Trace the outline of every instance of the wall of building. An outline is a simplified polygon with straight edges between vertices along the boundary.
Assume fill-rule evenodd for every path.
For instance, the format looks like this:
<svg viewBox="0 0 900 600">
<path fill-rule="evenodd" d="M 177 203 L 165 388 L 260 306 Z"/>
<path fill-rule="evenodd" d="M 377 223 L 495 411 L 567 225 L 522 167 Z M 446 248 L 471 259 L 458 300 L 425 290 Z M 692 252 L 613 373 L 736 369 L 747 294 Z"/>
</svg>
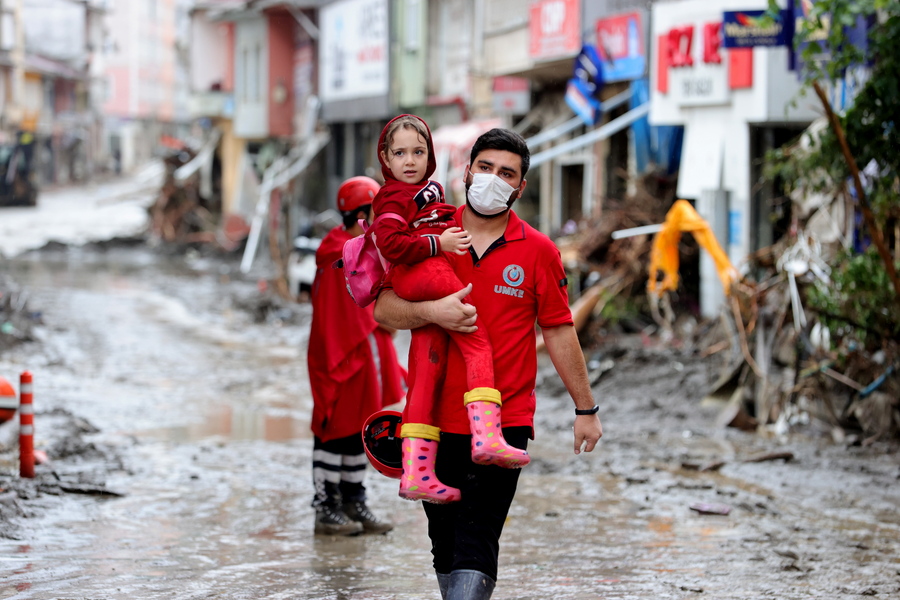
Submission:
<svg viewBox="0 0 900 600">
<path fill-rule="evenodd" d="M 290 137 L 293 131 L 294 99 L 293 79 L 294 71 L 294 31 L 296 20 L 286 11 L 268 15 L 268 86 L 267 90 L 268 104 L 268 135 L 274 137 Z"/>
<path fill-rule="evenodd" d="M 513 0 L 491 0 L 483 3 L 483 68 L 494 76 L 521 72 L 531 67 L 532 63 L 529 57 L 529 31 L 530 3 Z"/>
<path fill-rule="evenodd" d="M 467 106 L 472 94 L 471 74 L 473 57 L 474 33 L 474 0 L 434 0 L 428 4 L 427 17 L 428 21 L 426 38 L 427 50 L 426 54 L 427 66 L 425 76 L 425 94 L 433 111 L 435 126 L 461 122 L 467 118 Z"/>
<path fill-rule="evenodd" d="M 122 170 L 129 171 L 154 158 L 160 134 L 183 136 L 188 117 L 186 88 L 191 84 L 177 57 L 182 42 L 179 32 L 179 18 L 186 18 L 184 0 L 157 0 L 153 2 L 113 2 L 105 19 L 109 38 L 108 45 L 109 51 L 105 56 L 109 93 L 102 107 L 110 150 L 119 149 Z"/>
<path fill-rule="evenodd" d="M 233 23 L 211 22 L 203 18 L 198 17 L 191 20 L 190 62 L 193 67 L 190 72 L 190 86 L 193 91 L 202 92 L 216 88 L 220 90 L 229 90 L 233 88 L 232 64 L 233 58 Z"/>
<path fill-rule="evenodd" d="M 393 95 L 400 107 L 411 107 L 420 106 L 425 103 L 427 51 L 426 33 L 428 22 L 428 4 L 426 0 L 397 0 L 393 14 L 394 43 L 393 48 L 393 64 L 398 76 L 392 77 L 392 83 L 396 86 Z"/>
</svg>

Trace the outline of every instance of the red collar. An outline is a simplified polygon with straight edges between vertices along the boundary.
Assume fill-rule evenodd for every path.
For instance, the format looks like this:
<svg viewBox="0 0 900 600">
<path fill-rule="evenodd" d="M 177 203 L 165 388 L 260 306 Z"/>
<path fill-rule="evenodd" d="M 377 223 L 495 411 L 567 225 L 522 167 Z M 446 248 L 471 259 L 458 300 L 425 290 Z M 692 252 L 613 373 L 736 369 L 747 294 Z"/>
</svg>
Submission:
<svg viewBox="0 0 900 600">
<path fill-rule="evenodd" d="M 504 233 L 498 241 L 508 242 L 524 240 L 526 237 L 525 224 L 512 209 L 510 209 L 507 224 Z M 457 208 L 456 218 L 458 225 L 462 226 L 463 218 L 463 214 L 466 209 L 466 204 Z"/>
</svg>

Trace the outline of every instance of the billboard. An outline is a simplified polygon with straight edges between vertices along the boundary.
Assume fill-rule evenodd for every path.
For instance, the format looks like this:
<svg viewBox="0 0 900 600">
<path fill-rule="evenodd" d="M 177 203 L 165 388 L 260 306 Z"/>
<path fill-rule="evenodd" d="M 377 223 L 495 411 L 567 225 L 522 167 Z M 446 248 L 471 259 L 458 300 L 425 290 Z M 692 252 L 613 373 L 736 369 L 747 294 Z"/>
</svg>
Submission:
<svg viewBox="0 0 900 600">
<path fill-rule="evenodd" d="M 329 102 L 387 95 L 389 91 L 389 35 L 388 0 L 340 0 L 322 7 L 320 13 L 320 34 L 319 91 L 322 102 Z"/>
<path fill-rule="evenodd" d="M 540 0 L 530 5 L 529 31 L 530 37 L 529 54 L 532 59 L 548 59 L 564 57 L 576 53 L 582 45 L 580 26 L 581 18 L 580 14 L 581 10 L 580 0 Z"/>
<path fill-rule="evenodd" d="M 643 30 L 640 13 L 635 12 L 596 20 L 596 45 L 600 56 L 603 62 L 603 79 L 608 82 L 626 81 L 640 78 L 644 76 L 646 68 L 646 56 L 643 39 Z"/>
</svg>

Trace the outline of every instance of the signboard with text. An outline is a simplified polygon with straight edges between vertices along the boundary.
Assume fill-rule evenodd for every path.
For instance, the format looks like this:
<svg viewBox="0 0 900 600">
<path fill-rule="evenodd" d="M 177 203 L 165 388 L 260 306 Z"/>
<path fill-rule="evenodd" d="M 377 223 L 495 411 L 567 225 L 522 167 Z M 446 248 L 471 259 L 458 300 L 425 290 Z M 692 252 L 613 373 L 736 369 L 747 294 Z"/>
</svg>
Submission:
<svg viewBox="0 0 900 600">
<path fill-rule="evenodd" d="M 327 102 L 387 95 L 389 88 L 388 0 L 340 0 L 322 7 L 320 14 L 320 46 L 319 92 L 323 102 Z"/>
<path fill-rule="evenodd" d="M 539 60 L 565 57 L 573 54 L 578 51 L 582 44 L 581 35 L 581 0 L 540 0 L 532 3 L 530 7 L 529 28 L 530 39 L 529 46 L 529 57 Z"/>
<path fill-rule="evenodd" d="M 787 45 L 791 42 L 790 25 L 793 16 L 786 10 L 780 11 L 778 19 L 769 18 L 764 10 L 748 10 L 746 11 L 727 11 L 723 13 L 723 46 L 727 48 L 740 48 L 762 46 L 770 47 Z"/>
<path fill-rule="evenodd" d="M 595 29 L 597 38 L 596 43 L 599 55 L 603 61 L 603 72 L 604 80 L 608 82 L 624 81 L 638 79 L 644 76 L 646 68 L 646 56 L 644 48 L 642 23 L 640 14 L 635 12 L 597 20 Z"/>
<path fill-rule="evenodd" d="M 726 53 L 722 47 L 722 23 L 717 20 L 705 20 L 674 27 L 659 37 L 658 90 L 668 94 L 679 106 L 700 106 L 726 104 L 730 102 L 730 93 Z"/>
<path fill-rule="evenodd" d="M 522 77 L 504 76 L 506 77 L 495 77 L 492 84 L 493 98 L 493 110 L 499 114 L 525 114 L 531 109 L 530 80 Z"/>
</svg>

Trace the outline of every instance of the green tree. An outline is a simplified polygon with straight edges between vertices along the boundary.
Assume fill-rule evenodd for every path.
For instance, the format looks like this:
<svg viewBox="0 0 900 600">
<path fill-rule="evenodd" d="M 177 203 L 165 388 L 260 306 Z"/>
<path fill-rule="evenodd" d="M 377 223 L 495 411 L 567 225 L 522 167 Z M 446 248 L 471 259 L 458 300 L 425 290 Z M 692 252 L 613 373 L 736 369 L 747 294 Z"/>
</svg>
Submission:
<svg viewBox="0 0 900 600">
<path fill-rule="evenodd" d="M 821 101 L 830 125 L 803 153 L 782 149 L 772 155 L 769 173 L 808 191 L 832 191 L 848 182 L 864 220 L 873 248 L 861 254 L 844 253 L 832 272 L 833 284 L 829 289 L 820 289 L 810 297 L 813 307 L 819 309 L 825 319 L 845 330 L 849 324 L 856 338 L 877 344 L 900 337 L 900 282 L 898 267 L 890 253 L 889 242 L 893 227 L 900 222 L 900 38 L 900 0 L 816 0 L 807 19 L 795 34 L 795 45 L 804 60 L 802 75 L 805 90 L 813 90 Z M 827 90 L 844 79 L 865 73 L 864 82 L 852 105 L 839 115 L 831 106 Z M 851 32 L 862 23 L 868 27 L 867 44 L 854 44 Z M 777 14 L 777 4 L 770 0 L 770 13 Z"/>
</svg>

